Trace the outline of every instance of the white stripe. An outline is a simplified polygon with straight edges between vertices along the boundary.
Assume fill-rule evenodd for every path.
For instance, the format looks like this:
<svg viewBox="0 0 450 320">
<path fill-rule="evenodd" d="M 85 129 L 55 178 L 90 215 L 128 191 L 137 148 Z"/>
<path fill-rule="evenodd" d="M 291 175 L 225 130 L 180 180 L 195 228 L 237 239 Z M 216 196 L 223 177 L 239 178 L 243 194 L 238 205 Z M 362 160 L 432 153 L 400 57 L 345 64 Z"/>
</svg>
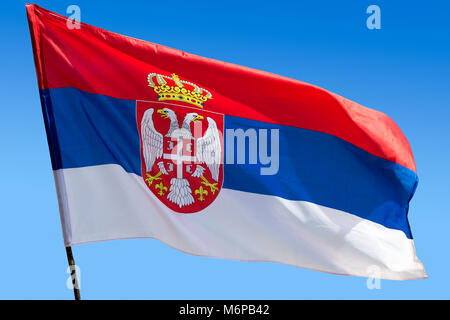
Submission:
<svg viewBox="0 0 450 320">
<path fill-rule="evenodd" d="M 375 265 L 380 271 L 379 278 L 402 280 L 426 277 L 424 268 L 416 256 L 413 241 L 407 238 L 401 231 L 388 228 L 345 212 L 302 201 L 291 201 L 276 197 L 224 189 L 210 206 L 201 212 L 192 214 L 181 214 L 171 211 L 150 192 L 141 177 L 125 172 L 119 165 L 103 165 L 90 167 L 56 170 L 55 174 L 59 190 L 59 198 L 66 246 L 90 242 L 129 238 L 155 238 L 179 250 L 197 255 L 238 260 L 277 262 L 331 273 L 361 276 L 371 276 Z"/>
</svg>

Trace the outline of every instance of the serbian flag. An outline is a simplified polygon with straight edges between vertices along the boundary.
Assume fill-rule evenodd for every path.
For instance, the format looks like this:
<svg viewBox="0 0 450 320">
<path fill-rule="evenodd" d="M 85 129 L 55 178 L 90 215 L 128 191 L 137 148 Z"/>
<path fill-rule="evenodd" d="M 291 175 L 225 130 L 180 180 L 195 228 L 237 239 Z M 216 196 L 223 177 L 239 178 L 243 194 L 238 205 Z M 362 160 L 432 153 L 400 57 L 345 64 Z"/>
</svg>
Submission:
<svg viewBox="0 0 450 320">
<path fill-rule="evenodd" d="M 384 114 L 364 107 L 319 87 L 277 75 L 203 57 L 114 33 L 82 23 L 78 28 L 69 27 L 69 19 L 34 5 L 27 5 L 27 10 L 43 113 L 58 197 L 65 245 L 69 246 L 91 242 L 130 238 L 153 238 L 181 251 L 196 255 L 238 260 L 276 262 L 336 274 L 360 276 L 372 276 L 400 280 L 424 278 L 426 274 L 416 254 L 407 217 L 409 204 L 418 182 L 413 156 L 408 142 L 396 124 Z"/>
</svg>

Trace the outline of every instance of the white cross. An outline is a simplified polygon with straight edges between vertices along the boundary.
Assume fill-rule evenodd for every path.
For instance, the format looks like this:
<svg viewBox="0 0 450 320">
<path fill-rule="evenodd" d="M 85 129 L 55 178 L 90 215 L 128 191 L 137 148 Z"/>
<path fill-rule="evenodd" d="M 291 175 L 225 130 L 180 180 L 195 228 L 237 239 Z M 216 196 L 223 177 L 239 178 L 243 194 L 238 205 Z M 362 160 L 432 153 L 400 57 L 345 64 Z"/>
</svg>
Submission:
<svg viewBox="0 0 450 320">
<path fill-rule="evenodd" d="M 183 156 L 183 137 L 179 135 L 177 145 L 177 151 L 176 155 L 171 153 L 164 153 L 163 158 L 166 159 L 174 161 L 177 166 L 177 178 L 183 178 L 183 162 L 186 161 L 190 161 L 194 162 L 196 161 L 196 157 L 188 156 Z"/>
</svg>

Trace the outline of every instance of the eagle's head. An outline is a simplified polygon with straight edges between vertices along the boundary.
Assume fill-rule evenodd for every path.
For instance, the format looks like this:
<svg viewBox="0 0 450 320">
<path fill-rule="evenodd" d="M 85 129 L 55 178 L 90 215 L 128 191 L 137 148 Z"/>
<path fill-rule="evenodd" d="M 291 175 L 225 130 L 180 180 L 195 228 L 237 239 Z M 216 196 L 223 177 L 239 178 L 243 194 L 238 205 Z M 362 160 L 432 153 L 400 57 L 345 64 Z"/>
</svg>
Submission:
<svg viewBox="0 0 450 320">
<path fill-rule="evenodd" d="M 190 127 L 191 122 L 195 122 L 204 119 L 204 117 L 195 113 L 187 113 L 184 118 L 182 125 L 182 128 L 186 129 L 190 131 L 191 129 L 191 125 Z"/>
<path fill-rule="evenodd" d="M 157 109 L 157 113 L 161 115 L 162 118 L 168 118 L 172 121 L 178 120 L 177 119 L 177 117 L 174 111 L 168 108 Z"/>
<path fill-rule="evenodd" d="M 185 117 L 183 122 L 188 123 L 197 121 L 205 119 L 204 118 L 204 117 L 195 113 L 187 113 Z"/>
</svg>

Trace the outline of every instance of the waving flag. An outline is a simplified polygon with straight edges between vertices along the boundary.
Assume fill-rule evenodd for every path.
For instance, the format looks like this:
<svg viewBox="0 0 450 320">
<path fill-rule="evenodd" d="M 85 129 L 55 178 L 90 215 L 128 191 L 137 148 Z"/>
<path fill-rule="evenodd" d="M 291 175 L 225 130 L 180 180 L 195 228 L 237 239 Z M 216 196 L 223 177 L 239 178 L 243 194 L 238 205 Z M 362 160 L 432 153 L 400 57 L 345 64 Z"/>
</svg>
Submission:
<svg viewBox="0 0 450 320">
<path fill-rule="evenodd" d="M 27 5 L 27 9 L 43 112 L 60 208 L 65 246 L 98 241 L 129 238 L 153 238 L 190 254 L 239 260 L 277 262 L 332 273 L 371 277 L 375 265 L 378 277 L 397 280 L 424 278 L 426 274 L 416 254 L 407 218 L 409 204 L 417 184 L 416 168 L 409 144 L 397 125 L 387 116 L 312 85 L 269 73 L 201 57 L 159 45 L 113 33 L 85 24 L 68 29 L 67 18 L 33 5 Z"/>
</svg>

